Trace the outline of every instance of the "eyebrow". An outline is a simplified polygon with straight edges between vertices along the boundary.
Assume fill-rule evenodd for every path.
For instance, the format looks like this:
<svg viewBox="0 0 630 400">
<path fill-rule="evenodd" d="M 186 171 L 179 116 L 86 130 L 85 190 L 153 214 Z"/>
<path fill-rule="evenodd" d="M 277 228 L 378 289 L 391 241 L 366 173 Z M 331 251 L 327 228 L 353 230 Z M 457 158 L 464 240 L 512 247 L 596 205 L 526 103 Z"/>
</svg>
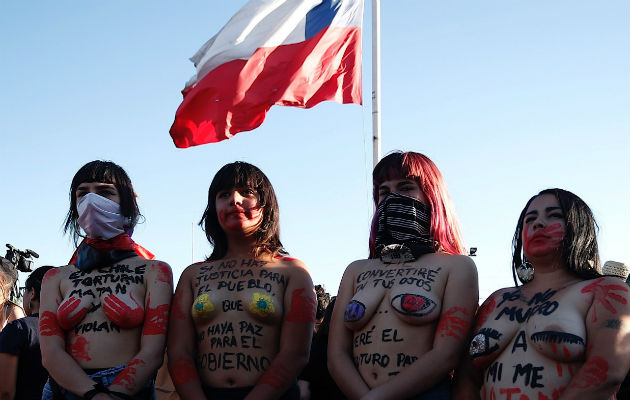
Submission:
<svg viewBox="0 0 630 400">
<path fill-rule="evenodd" d="M 548 207 L 544 209 L 546 210 L 544 211 L 549 212 L 557 210 L 561 210 L 561 207 L 557 206 L 551 206 L 553 207 Z M 533 214 L 537 214 L 537 211 L 535 210 L 533 210 L 528 212 L 524 215 L 527 216 Z"/>
<path fill-rule="evenodd" d="M 96 186 L 96 189 L 113 188 L 115 188 L 115 185 L 113 184 L 101 183 Z M 78 186 L 76 190 L 84 190 L 88 188 L 82 184 Z"/>
</svg>

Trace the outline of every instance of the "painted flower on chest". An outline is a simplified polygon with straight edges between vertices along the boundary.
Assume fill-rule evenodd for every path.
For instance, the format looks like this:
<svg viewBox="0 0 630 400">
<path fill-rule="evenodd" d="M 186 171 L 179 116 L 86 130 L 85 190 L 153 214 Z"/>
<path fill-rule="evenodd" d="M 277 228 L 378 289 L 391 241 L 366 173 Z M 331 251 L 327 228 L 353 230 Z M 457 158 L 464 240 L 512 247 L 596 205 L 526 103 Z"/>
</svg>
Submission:
<svg viewBox="0 0 630 400">
<path fill-rule="evenodd" d="M 210 312 L 214 311 L 214 306 L 210 299 L 209 295 L 207 293 L 199 296 L 195 301 L 193 305 L 192 313 L 195 318 L 203 318 L 207 317 Z"/>
<path fill-rule="evenodd" d="M 252 299 L 249 305 L 249 308 L 251 312 L 262 317 L 265 317 L 275 312 L 275 307 L 273 303 L 273 299 L 271 296 L 263 294 L 257 292 L 253 292 Z"/>
</svg>

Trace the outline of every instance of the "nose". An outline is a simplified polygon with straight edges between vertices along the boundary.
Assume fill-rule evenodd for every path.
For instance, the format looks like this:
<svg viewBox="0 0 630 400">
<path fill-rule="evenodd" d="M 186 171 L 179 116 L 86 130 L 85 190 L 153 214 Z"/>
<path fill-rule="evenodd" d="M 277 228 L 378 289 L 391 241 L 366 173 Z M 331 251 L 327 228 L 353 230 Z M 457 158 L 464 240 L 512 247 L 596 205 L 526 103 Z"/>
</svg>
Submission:
<svg viewBox="0 0 630 400">
<path fill-rule="evenodd" d="M 537 229 L 538 228 L 543 228 L 546 226 L 545 222 L 541 216 L 537 217 L 533 224 L 533 228 Z"/>
<path fill-rule="evenodd" d="M 234 205 L 238 204 L 242 204 L 242 200 L 243 198 L 238 191 L 233 191 L 231 194 L 230 200 L 230 204 L 234 204 Z"/>
</svg>

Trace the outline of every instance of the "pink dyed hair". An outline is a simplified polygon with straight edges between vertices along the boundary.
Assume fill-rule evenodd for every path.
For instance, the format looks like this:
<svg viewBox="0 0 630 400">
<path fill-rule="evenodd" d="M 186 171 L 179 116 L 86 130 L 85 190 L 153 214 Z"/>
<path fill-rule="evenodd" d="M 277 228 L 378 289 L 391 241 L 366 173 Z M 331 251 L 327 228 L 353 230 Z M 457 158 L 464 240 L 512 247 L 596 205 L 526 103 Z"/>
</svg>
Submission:
<svg viewBox="0 0 630 400">
<path fill-rule="evenodd" d="M 434 163 L 427 157 L 421 153 L 396 151 L 381 159 L 374 169 L 373 174 L 373 197 L 375 205 L 378 205 L 379 187 L 384 181 L 399 179 L 412 179 L 417 183 L 426 197 L 431 208 L 431 222 L 430 235 L 436 240 L 443 251 L 450 254 L 466 254 L 455 211 L 442 175 Z M 372 222 L 369 244 L 370 258 L 377 258 L 375 251 L 375 242 L 378 216 L 375 212 Z"/>
</svg>

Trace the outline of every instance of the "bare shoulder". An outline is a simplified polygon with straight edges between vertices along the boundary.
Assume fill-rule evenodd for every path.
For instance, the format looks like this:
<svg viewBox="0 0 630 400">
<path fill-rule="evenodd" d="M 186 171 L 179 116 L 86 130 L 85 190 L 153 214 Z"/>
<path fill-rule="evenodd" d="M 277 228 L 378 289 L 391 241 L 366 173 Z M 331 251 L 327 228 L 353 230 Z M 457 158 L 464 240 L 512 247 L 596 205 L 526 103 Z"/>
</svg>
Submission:
<svg viewBox="0 0 630 400">
<path fill-rule="evenodd" d="M 603 276 L 592 279 L 583 281 L 576 284 L 571 288 L 573 292 L 590 295 L 593 302 L 601 303 L 605 307 L 610 304 L 616 306 L 622 307 L 626 309 L 630 309 L 630 288 L 626 285 L 624 281 L 616 277 L 610 276 Z"/>
<path fill-rule="evenodd" d="M 354 261 L 347 266 L 345 272 L 347 273 L 351 273 L 355 274 L 366 270 L 376 268 L 382 265 L 382 261 L 375 259 L 360 259 Z"/>
<path fill-rule="evenodd" d="M 68 277 L 75 269 L 73 265 L 64 266 L 53 268 L 47 271 L 43 277 L 42 284 L 46 284 L 51 285 L 49 284 L 58 283 L 62 279 Z"/>
<path fill-rule="evenodd" d="M 471 257 L 463 255 L 443 254 L 432 254 L 432 260 L 434 260 L 440 265 L 445 267 L 449 272 L 449 274 L 453 273 L 457 276 L 468 279 L 477 278 L 477 269 L 475 264 Z"/>
<path fill-rule="evenodd" d="M 202 266 L 211 264 L 209 263 L 211 262 L 204 261 L 202 262 L 198 262 L 190 265 L 184 269 L 180 276 L 180 280 L 185 279 L 190 280 L 192 277 L 197 275 L 200 271 L 202 267 Z"/>
<path fill-rule="evenodd" d="M 286 274 L 290 278 L 305 278 L 310 280 L 310 273 L 308 268 L 306 264 L 300 260 L 296 258 L 286 256 L 275 259 L 273 263 L 274 267 L 278 269 L 282 274 Z"/>
</svg>

